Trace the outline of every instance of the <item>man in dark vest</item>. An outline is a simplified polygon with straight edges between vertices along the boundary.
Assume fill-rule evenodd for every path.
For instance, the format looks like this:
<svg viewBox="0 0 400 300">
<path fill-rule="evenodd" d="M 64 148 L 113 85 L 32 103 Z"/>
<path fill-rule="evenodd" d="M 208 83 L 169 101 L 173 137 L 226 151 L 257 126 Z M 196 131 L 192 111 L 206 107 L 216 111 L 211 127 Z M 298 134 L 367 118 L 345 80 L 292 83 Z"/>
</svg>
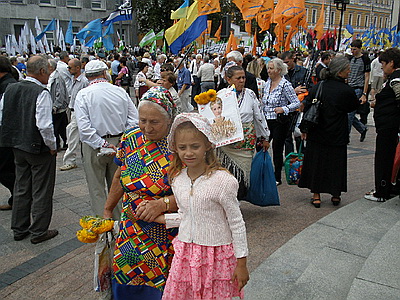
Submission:
<svg viewBox="0 0 400 300">
<path fill-rule="evenodd" d="M 9 190 L 11 195 L 8 200 L 8 204 L 0 205 L 0 210 L 11 210 L 13 201 L 13 192 L 15 180 L 15 168 L 14 157 L 12 148 L 6 147 L 0 147 L 0 183 L 5 186 Z M 17 80 L 13 77 L 12 72 L 12 67 L 11 63 L 8 58 L 4 56 L 0 56 L 0 98 L 5 91 L 8 85 L 13 83 L 17 83 Z"/>
<path fill-rule="evenodd" d="M 50 74 L 48 61 L 47 57 L 39 55 L 29 58 L 27 65 L 27 78 L 20 82 L 8 86 L 0 102 L 0 147 L 12 147 L 14 152 L 16 168 L 16 181 L 14 189 L 14 200 L 12 210 L 11 228 L 14 232 L 14 239 L 18 242 L 31 234 L 31 243 L 36 244 L 51 239 L 58 234 L 58 230 L 48 230 L 52 215 L 52 207 L 55 178 L 56 156 L 57 151 L 52 119 L 52 100 L 50 94 L 46 88 Z"/>
</svg>

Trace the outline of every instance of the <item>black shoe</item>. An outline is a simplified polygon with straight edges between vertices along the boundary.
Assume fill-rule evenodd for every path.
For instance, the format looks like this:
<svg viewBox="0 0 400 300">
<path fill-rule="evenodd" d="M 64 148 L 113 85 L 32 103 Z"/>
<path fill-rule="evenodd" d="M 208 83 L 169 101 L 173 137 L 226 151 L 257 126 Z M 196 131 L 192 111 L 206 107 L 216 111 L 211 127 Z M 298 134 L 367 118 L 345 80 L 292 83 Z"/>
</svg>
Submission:
<svg viewBox="0 0 400 300">
<path fill-rule="evenodd" d="M 4 205 L 0 205 L 0 210 L 4 211 L 8 210 L 12 210 L 12 206 L 8 204 Z"/>
<path fill-rule="evenodd" d="M 360 138 L 360 142 L 363 142 L 365 140 L 367 131 L 368 131 L 368 128 L 367 128 L 361 133 Z"/>
<path fill-rule="evenodd" d="M 14 235 L 14 240 L 16 241 L 20 241 L 24 239 L 31 234 L 28 232 L 25 233 L 17 235 Z"/>
<path fill-rule="evenodd" d="M 37 237 L 31 239 L 31 243 L 33 244 L 37 244 L 53 238 L 58 235 L 58 231 L 56 230 L 47 230 L 47 231 L 44 235 Z"/>
</svg>

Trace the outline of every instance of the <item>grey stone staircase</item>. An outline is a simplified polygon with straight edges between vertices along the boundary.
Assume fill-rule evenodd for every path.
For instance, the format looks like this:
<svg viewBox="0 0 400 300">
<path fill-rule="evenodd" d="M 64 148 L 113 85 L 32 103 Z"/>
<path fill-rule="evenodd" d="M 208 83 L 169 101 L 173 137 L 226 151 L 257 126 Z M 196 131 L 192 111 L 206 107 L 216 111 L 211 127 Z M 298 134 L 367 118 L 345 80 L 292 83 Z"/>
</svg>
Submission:
<svg viewBox="0 0 400 300">
<path fill-rule="evenodd" d="M 384 203 L 372 202 L 362 199 L 343 207 L 310 226 L 297 235 L 275 252 L 254 271 L 250 275 L 250 280 L 245 289 L 245 299 L 250 300 L 311 299 L 348 300 L 383 300 L 400 299 L 400 199 L 396 197 Z"/>
</svg>

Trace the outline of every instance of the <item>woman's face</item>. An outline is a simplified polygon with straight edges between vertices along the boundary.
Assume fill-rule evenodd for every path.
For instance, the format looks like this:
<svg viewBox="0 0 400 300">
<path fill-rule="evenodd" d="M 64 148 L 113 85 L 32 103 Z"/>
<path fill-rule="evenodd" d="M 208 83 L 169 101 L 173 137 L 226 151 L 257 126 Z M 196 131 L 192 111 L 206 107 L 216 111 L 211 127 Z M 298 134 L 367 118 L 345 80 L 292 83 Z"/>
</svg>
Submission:
<svg viewBox="0 0 400 300">
<path fill-rule="evenodd" d="M 230 78 L 228 77 L 227 79 L 229 84 L 231 85 L 235 85 L 236 90 L 238 91 L 242 91 L 243 87 L 244 89 L 245 81 L 246 79 L 244 70 L 239 70 L 241 71 L 235 71 L 232 77 Z"/>
<path fill-rule="evenodd" d="M 338 75 L 340 78 L 347 79 L 350 73 L 350 65 L 348 65 L 345 69 L 338 73 Z"/>
<path fill-rule="evenodd" d="M 271 79 L 275 79 L 279 77 L 281 77 L 280 72 L 280 70 L 275 67 L 274 63 L 270 62 L 269 61 L 267 71 L 269 76 Z"/>
<path fill-rule="evenodd" d="M 145 75 L 148 71 L 148 68 L 150 67 L 147 66 L 146 65 L 142 71 Z"/>
<path fill-rule="evenodd" d="M 168 135 L 171 121 L 154 106 L 159 104 L 153 104 L 145 104 L 139 108 L 139 126 L 141 130 L 146 137 L 147 140 L 154 141 L 158 141 L 162 139 Z"/>
<path fill-rule="evenodd" d="M 211 108 L 213 113 L 215 116 L 216 117 L 220 117 L 222 114 L 222 105 L 218 103 L 214 104 L 213 104 Z"/>
<path fill-rule="evenodd" d="M 387 76 L 392 74 L 395 70 L 396 69 L 392 66 L 394 65 L 393 61 L 391 61 L 388 63 L 387 63 L 383 61 L 381 62 L 382 68 L 382 69 L 385 75 L 387 75 Z"/>
</svg>

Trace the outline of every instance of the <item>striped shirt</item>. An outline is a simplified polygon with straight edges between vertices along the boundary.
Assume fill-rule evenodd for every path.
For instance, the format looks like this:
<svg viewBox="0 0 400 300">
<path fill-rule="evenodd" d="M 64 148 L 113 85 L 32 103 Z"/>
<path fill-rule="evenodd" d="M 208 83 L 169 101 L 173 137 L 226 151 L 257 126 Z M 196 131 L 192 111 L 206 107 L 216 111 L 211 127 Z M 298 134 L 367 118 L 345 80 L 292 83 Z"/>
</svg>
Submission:
<svg viewBox="0 0 400 300">
<path fill-rule="evenodd" d="M 277 117 L 276 112 L 275 114 L 274 109 L 278 107 L 282 107 L 285 115 L 296 110 L 300 106 L 300 102 L 290 82 L 283 78 L 282 78 L 278 85 L 274 90 L 270 91 L 271 83 L 271 79 L 268 79 L 265 85 L 264 92 L 262 100 L 264 106 L 263 110 L 267 120 L 276 119 Z"/>
</svg>

